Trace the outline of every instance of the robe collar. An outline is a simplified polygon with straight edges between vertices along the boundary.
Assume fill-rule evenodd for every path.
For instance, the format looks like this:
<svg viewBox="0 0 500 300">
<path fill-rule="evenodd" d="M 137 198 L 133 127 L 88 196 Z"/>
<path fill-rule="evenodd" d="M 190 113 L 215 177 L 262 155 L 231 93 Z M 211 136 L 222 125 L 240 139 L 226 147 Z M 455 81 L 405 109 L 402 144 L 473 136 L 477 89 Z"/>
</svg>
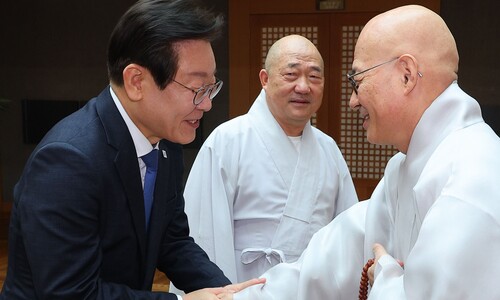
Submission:
<svg viewBox="0 0 500 300">
<path fill-rule="evenodd" d="M 402 247 L 399 254 L 406 256 L 418 237 L 421 225 L 425 216 L 436 199 L 418 197 L 417 184 L 428 161 L 439 146 L 452 132 L 482 121 L 481 113 L 479 105 L 476 101 L 460 89 L 457 83 L 453 82 L 443 93 L 436 98 L 423 114 L 416 127 L 411 138 L 407 154 L 398 153 L 389 163 L 385 175 L 386 187 L 390 200 L 387 204 L 391 206 L 389 212 L 393 219 L 398 215 L 398 206 L 402 205 L 406 208 L 410 205 L 415 213 L 413 216 L 404 216 L 405 219 L 412 218 L 409 225 L 412 233 L 408 233 L 402 224 L 394 224 L 396 230 L 402 230 L 406 232 L 403 237 L 397 234 L 402 240 L 395 243 Z M 407 214 L 405 208 L 401 213 Z"/>
<path fill-rule="evenodd" d="M 426 164 L 432 155 L 445 138 L 449 136 L 452 132 L 472 125 L 483 121 L 480 108 L 478 102 L 463 91 L 455 81 L 439 96 L 435 100 L 423 114 L 413 133 L 402 169 L 409 175 L 408 182 L 413 187 L 417 182 Z M 433 203 L 417 203 L 419 210 L 419 216 L 422 220 L 432 204 Z"/>
<path fill-rule="evenodd" d="M 309 222 L 320 190 L 321 182 L 326 179 L 319 177 L 319 172 L 317 171 L 320 167 L 320 146 L 314 135 L 312 126 L 308 122 L 303 131 L 300 155 L 296 150 L 293 144 L 275 119 L 268 107 L 266 99 L 266 94 L 263 89 L 250 109 L 247 115 L 251 118 L 256 129 L 270 155 L 289 191 L 289 195 L 284 214 L 304 221 Z"/>
</svg>

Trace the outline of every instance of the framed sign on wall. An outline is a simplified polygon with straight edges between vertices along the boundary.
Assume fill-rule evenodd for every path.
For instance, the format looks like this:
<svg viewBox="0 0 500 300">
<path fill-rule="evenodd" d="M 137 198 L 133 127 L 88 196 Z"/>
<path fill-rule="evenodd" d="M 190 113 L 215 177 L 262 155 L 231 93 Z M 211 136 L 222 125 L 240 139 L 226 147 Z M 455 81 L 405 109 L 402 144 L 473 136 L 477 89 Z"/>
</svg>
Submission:
<svg viewBox="0 0 500 300">
<path fill-rule="evenodd" d="M 339 10 L 344 9 L 345 6 L 344 5 L 345 0 L 317 0 L 317 9 L 320 10 Z"/>
</svg>

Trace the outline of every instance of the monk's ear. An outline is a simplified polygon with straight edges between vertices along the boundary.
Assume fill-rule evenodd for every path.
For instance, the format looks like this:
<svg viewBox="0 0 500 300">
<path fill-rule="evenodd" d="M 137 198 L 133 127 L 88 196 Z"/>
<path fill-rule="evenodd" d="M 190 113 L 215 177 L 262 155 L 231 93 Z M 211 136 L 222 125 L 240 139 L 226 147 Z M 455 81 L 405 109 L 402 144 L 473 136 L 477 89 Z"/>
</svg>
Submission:
<svg viewBox="0 0 500 300">
<path fill-rule="evenodd" d="M 404 94 L 407 95 L 415 88 L 421 76 L 418 70 L 418 66 L 416 58 L 408 54 L 404 54 L 398 59 L 398 63 L 401 69 L 402 73 L 402 82 L 404 85 Z"/>
<path fill-rule="evenodd" d="M 269 75 L 267 71 L 268 70 L 262 69 L 261 70 L 259 73 L 259 77 L 262 87 L 265 88 L 267 86 L 269 78 Z"/>
<path fill-rule="evenodd" d="M 127 94 L 129 99 L 133 101 L 140 101 L 143 97 L 143 85 L 145 80 L 146 70 L 142 66 L 135 64 L 129 64 L 124 68 L 123 72 L 124 88 Z"/>
</svg>

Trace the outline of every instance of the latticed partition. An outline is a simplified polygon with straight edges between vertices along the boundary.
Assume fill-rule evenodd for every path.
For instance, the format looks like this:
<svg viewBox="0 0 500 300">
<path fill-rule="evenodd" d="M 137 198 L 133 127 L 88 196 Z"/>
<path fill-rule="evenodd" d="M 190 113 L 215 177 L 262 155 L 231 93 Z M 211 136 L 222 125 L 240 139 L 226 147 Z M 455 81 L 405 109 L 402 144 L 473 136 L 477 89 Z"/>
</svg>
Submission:
<svg viewBox="0 0 500 300">
<path fill-rule="evenodd" d="M 366 139 L 366 133 L 362 126 L 362 121 L 359 116 L 358 112 L 352 110 L 349 106 L 349 102 L 352 90 L 347 80 L 342 80 L 341 87 L 340 141 L 339 146 L 348 164 L 353 179 L 363 179 L 378 180 L 382 177 L 387 162 L 396 152 L 395 148 L 388 146 L 381 146 L 370 144 Z M 351 70 L 355 44 L 359 34 L 363 26 L 342 26 L 342 36 L 341 45 L 342 49 L 341 56 L 341 71 L 344 79 L 348 71 Z"/>
<path fill-rule="evenodd" d="M 295 34 L 301 35 L 309 39 L 313 43 L 318 46 L 318 26 L 306 26 L 288 27 L 280 26 L 278 27 L 263 27 L 261 31 L 261 66 L 264 67 L 266 57 L 269 49 L 273 43 L 283 37 L 288 35 Z M 311 124 L 316 127 L 317 121 L 317 117 L 315 113 L 311 119 Z"/>
<path fill-rule="evenodd" d="M 351 70 L 355 44 L 363 26 L 374 14 L 370 14 L 332 15 L 319 14 L 313 15 L 296 15 L 292 18 L 288 15 L 255 15 L 251 16 L 250 61 L 249 78 L 250 94 L 250 105 L 261 87 L 257 74 L 264 65 L 267 52 L 273 43 L 284 36 L 292 34 L 299 34 L 311 40 L 319 49 L 325 61 L 325 88 L 322 106 L 311 120 L 312 125 L 317 127 L 334 138 L 338 144 L 347 162 L 360 199 L 367 199 L 382 176 L 387 162 L 396 151 L 393 147 L 371 145 L 366 139 L 366 133 L 362 126 L 362 122 L 358 113 L 350 109 L 349 102 L 352 91 L 346 79 L 346 73 Z"/>
</svg>

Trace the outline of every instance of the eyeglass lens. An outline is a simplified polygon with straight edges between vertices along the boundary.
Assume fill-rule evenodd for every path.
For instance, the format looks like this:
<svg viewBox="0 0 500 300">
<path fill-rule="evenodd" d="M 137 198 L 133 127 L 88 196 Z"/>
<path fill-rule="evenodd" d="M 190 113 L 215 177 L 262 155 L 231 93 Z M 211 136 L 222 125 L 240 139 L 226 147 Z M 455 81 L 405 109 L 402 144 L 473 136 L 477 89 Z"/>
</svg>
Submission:
<svg viewBox="0 0 500 300">
<path fill-rule="evenodd" d="M 350 83 L 352 88 L 356 95 L 357 94 L 358 94 L 357 88 L 357 84 L 354 78 L 349 76 L 349 75 L 347 76 L 349 83 Z"/>
<path fill-rule="evenodd" d="M 217 95 L 221 88 L 223 83 L 222 81 L 217 81 L 215 84 L 207 86 L 206 88 L 197 92 L 194 99 L 194 104 L 197 105 L 201 103 L 206 96 L 208 96 L 211 101 L 216 95 Z"/>
</svg>

